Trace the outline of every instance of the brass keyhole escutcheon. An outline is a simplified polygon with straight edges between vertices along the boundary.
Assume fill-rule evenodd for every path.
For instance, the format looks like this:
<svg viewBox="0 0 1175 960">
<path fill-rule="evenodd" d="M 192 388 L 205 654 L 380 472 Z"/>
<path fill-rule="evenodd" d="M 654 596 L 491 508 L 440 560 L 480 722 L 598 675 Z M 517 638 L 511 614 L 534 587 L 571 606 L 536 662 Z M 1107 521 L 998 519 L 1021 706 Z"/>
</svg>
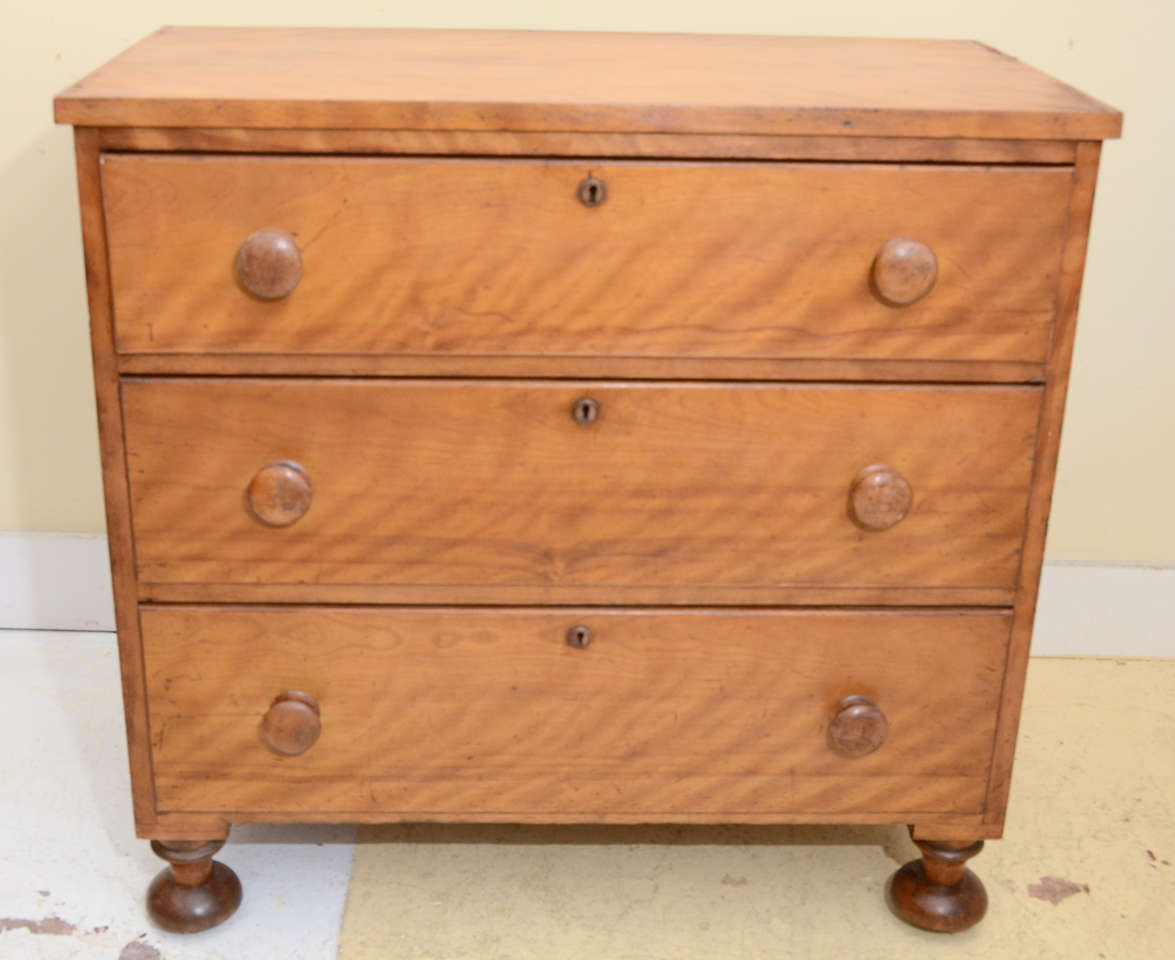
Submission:
<svg viewBox="0 0 1175 960">
<path fill-rule="evenodd" d="M 582 625 L 577 625 L 570 628 L 567 633 L 566 638 L 568 645 L 580 649 L 584 649 L 592 642 L 593 634 L 590 628 Z"/>
<path fill-rule="evenodd" d="M 585 425 L 595 422 L 599 416 L 599 404 L 593 399 L 589 397 L 583 397 L 575 402 L 572 409 L 573 417 L 577 423 Z"/>
<path fill-rule="evenodd" d="M 605 185 L 603 181 L 593 176 L 589 176 L 580 183 L 578 189 L 578 197 L 584 205 L 590 207 L 596 207 L 604 203 L 607 194 Z"/>
</svg>

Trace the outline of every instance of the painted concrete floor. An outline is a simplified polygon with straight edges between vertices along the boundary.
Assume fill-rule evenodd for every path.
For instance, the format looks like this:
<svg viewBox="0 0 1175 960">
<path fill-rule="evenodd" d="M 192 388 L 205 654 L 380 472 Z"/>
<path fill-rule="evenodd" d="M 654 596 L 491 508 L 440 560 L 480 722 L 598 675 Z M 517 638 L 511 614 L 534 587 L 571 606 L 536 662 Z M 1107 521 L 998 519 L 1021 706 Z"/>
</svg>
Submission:
<svg viewBox="0 0 1175 960">
<path fill-rule="evenodd" d="M 988 917 L 978 928 L 949 938 L 917 931 L 889 916 L 881 897 L 887 874 L 915 853 L 902 828 L 699 828 L 374 827 L 355 831 L 344 827 L 240 827 L 221 856 L 242 878 L 246 899 L 239 914 L 218 930 L 185 938 L 151 928 L 141 906 L 146 884 L 161 865 L 133 834 L 114 642 L 110 634 L 61 634 L 0 631 L 0 715 L 6 772 L 0 790 L 0 960 L 215 960 L 408 960 L 610 960 L 907 957 L 1145 959 L 1171 956 L 1175 926 L 1175 661 L 1037 659 L 1031 665 L 1007 834 L 973 861 L 992 898 Z"/>
<path fill-rule="evenodd" d="M 1007 832 L 971 862 L 990 892 L 989 916 L 972 930 L 949 937 L 915 930 L 890 915 L 882 900 L 887 875 L 917 852 L 902 827 L 713 829 L 550 830 L 496 827 L 465 829 L 465 843 L 437 842 L 453 835 L 438 827 L 360 829 L 342 941 L 343 960 L 533 960 L 593 958 L 616 960 L 747 960 L 793 958 L 974 958 L 1140 960 L 1175 956 L 1175 661 L 1040 659 L 1031 663 Z"/>
<path fill-rule="evenodd" d="M 3 732 L 5 774 L 0 781 L 0 931 L 0 960 L 334 960 L 353 850 L 354 828 L 280 825 L 235 828 L 222 858 L 239 874 L 245 893 L 243 909 L 220 928 L 194 936 L 168 934 L 151 926 L 143 908 L 146 885 L 162 864 L 134 834 L 114 634 L 0 631 L 0 728 Z"/>
</svg>

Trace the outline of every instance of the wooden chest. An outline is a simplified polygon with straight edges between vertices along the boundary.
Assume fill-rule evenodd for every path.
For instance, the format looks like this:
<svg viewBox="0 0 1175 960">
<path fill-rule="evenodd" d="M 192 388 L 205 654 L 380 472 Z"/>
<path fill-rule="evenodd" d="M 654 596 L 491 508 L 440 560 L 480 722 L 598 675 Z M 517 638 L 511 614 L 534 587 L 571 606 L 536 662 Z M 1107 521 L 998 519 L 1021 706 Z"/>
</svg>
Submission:
<svg viewBox="0 0 1175 960">
<path fill-rule="evenodd" d="M 953 41 L 418 31 L 168 28 L 153 35 L 57 98 L 56 119 L 75 128 L 103 463 L 137 829 L 171 865 L 150 886 L 151 916 L 168 929 L 200 930 L 230 916 L 242 894 L 232 870 L 211 859 L 235 821 L 745 822 L 908 823 L 924 853 L 889 885 L 898 915 L 929 929 L 959 930 L 982 917 L 987 896 L 964 862 L 1002 832 L 1101 140 L 1120 133 L 1119 113 L 985 46 Z"/>
</svg>

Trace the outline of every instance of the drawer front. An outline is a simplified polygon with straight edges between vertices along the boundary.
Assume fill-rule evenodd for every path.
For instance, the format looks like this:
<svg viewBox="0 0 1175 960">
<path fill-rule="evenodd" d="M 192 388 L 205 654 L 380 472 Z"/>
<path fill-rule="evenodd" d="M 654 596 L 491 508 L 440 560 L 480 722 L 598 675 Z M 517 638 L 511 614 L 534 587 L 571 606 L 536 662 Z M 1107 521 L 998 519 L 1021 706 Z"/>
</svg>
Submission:
<svg viewBox="0 0 1175 960">
<path fill-rule="evenodd" d="M 124 353 L 253 353 L 702 358 L 707 357 L 1044 361 L 1052 319 L 1071 176 L 1068 168 L 728 163 L 155 156 L 110 154 L 103 157 L 103 184 L 113 285 L 117 348 Z M 937 282 L 926 296 L 903 307 L 883 300 L 872 277 L 873 261 L 887 241 L 900 236 L 926 245 L 937 260 Z M 588 174 L 602 181 L 604 203 L 587 207 L 576 194 Z M 251 241 L 247 265 L 233 276 L 243 242 L 262 230 L 288 234 Z M 896 263 L 890 280 L 910 296 L 909 279 Z M 247 294 L 247 283 L 270 299 Z"/>
<path fill-rule="evenodd" d="M 323 608 L 287 609 L 144 607 L 142 625 L 156 795 L 159 812 L 376 812 L 394 817 L 539 814 L 698 814 L 979 813 L 983 806 L 1010 622 L 1009 613 L 677 612 L 661 611 Z M 276 724 L 270 707 L 289 690 L 310 696 L 317 710 L 317 741 L 300 755 L 279 755 L 266 741 Z M 848 697 L 866 697 L 874 704 L 866 753 L 846 756 L 845 747 L 863 744 L 845 729 L 842 703 Z M 575 625 L 592 630 L 591 644 L 573 647 L 565 637 Z M 287 744 L 292 729 L 305 720 L 287 723 L 275 742 Z"/>
<path fill-rule="evenodd" d="M 123 394 L 136 559 L 145 584 L 297 584 L 302 602 L 327 585 L 359 584 L 442 589 L 442 602 L 625 603 L 625 590 L 648 589 L 632 603 L 782 602 L 786 588 L 826 585 L 868 591 L 912 587 L 995 590 L 995 602 L 1008 602 L 1016 580 L 1039 401 L 1038 388 L 812 386 L 534 381 L 226 380 L 125 380 Z M 849 497 L 865 467 L 887 465 L 894 481 L 863 506 Z M 898 518 L 902 483 L 910 493 L 907 515 L 886 529 L 865 529 L 859 520 Z M 513 591 L 482 602 L 461 591 L 499 589 Z"/>
</svg>

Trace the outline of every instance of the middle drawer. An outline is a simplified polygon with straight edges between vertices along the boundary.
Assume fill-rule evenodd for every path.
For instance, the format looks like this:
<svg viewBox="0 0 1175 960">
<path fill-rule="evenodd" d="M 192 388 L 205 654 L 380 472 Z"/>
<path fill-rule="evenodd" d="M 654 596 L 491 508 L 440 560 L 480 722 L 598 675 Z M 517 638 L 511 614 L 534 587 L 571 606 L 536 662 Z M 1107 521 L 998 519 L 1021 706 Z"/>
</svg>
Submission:
<svg viewBox="0 0 1175 960">
<path fill-rule="evenodd" d="M 144 597 L 159 599 L 535 603 L 772 603 L 807 602 L 1009 603 L 1015 584 L 1039 401 L 1037 388 L 530 381 L 127 379 L 123 391 L 135 550 Z"/>
</svg>

